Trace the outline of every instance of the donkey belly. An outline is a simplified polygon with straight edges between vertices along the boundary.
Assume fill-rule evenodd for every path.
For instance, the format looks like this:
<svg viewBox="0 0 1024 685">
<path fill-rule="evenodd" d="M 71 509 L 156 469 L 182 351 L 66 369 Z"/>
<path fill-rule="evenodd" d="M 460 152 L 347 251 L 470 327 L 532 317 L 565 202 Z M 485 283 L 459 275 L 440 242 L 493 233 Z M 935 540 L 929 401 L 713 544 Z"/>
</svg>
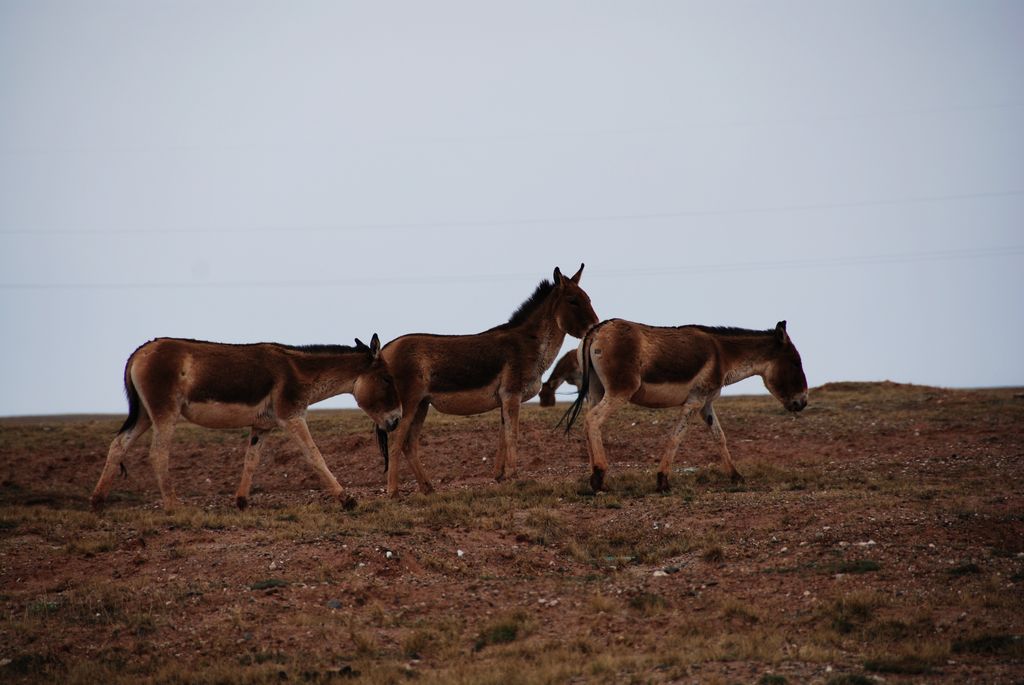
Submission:
<svg viewBox="0 0 1024 685">
<path fill-rule="evenodd" d="M 692 384 L 688 383 L 644 383 L 630 399 L 632 403 L 649 408 L 665 408 L 679 406 L 685 403 L 691 392 Z"/>
<path fill-rule="evenodd" d="M 498 408 L 500 404 L 497 391 L 497 383 L 487 387 L 464 391 L 432 393 L 430 397 L 431 404 L 439 411 L 446 414 L 463 415 L 469 415 L 483 413 Z"/>
<path fill-rule="evenodd" d="M 191 422 L 207 428 L 235 428 L 250 427 L 269 428 L 277 425 L 265 404 L 252 406 L 243 404 L 216 402 L 192 402 L 185 405 L 182 409 L 182 415 Z"/>
</svg>

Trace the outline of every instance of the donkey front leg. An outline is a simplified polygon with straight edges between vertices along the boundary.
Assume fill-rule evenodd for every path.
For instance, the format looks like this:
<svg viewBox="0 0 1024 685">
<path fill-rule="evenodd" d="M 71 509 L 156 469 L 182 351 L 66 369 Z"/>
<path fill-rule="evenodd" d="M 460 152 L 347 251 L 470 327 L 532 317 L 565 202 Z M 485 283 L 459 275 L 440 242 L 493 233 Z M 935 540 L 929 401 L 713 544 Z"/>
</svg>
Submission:
<svg viewBox="0 0 1024 685">
<path fill-rule="evenodd" d="M 328 492 L 341 503 L 344 509 L 349 510 L 356 506 L 356 499 L 346 495 L 338 482 L 327 466 L 321 453 L 313 440 L 303 416 L 279 421 L 281 426 L 299 445 L 303 455 L 308 463 L 314 468 Z"/>
<path fill-rule="evenodd" d="M 626 403 L 626 399 L 609 394 L 605 394 L 603 398 L 587 411 L 584 420 L 584 427 L 592 472 L 590 483 L 592 489 L 596 492 L 604 489 L 604 477 L 608 467 L 608 463 L 600 428 L 611 414 Z"/>
<path fill-rule="evenodd" d="M 504 415 L 501 411 L 501 424 L 499 427 L 499 441 L 497 450 L 495 455 L 493 471 L 493 475 L 496 481 L 501 482 L 504 478 L 505 466 L 507 449 L 506 444 L 506 433 L 504 425 Z"/>
<path fill-rule="evenodd" d="M 266 432 L 253 428 L 250 433 L 246 450 L 242 475 L 239 487 L 236 493 L 236 505 L 242 511 L 247 507 L 254 471 L 258 465 L 264 441 L 263 437 Z"/>
<path fill-rule="evenodd" d="M 386 472 L 386 493 L 391 498 L 397 498 L 399 489 L 398 476 L 399 462 L 405 450 L 415 416 L 417 412 L 407 411 L 403 403 L 403 415 L 397 427 L 389 436 L 389 454 Z"/>
<path fill-rule="evenodd" d="M 737 469 L 732 461 L 730 453 L 727 445 L 725 436 L 718 418 L 714 410 L 711 399 L 704 406 L 701 411 L 701 415 L 713 436 L 717 440 L 722 461 L 726 470 L 732 482 L 736 483 L 742 481 L 743 477 Z"/>
<path fill-rule="evenodd" d="M 125 457 L 132 444 L 150 428 L 151 424 L 148 414 L 141 411 L 137 421 L 132 428 L 116 436 L 110 445 L 104 468 L 91 496 L 91 507 L 97 511 L 101 510 L 109 493 L 118 468 L 122 465 Z"/>
<path fill-rule="evenodd" d="M 431 494 L 434 490 L 421 465 L 418 454 L 419 441 L 423 425 L 430 406 L 428 400 L 423 400 L 419 405 L 410 426 L 405 440 L 404 449 L 407 458 L 417 480 L 422 494 Z"/>
<path fill-rule="evenodd" d="M 657 492 L 668 492 L 670 488 L 668 474 L 671 464 L 687 429 L 688 422 L 693 413 L 701 406 L 699 402 L 688 399 L 683 405 L 678 421 L 670 433 L 659 467 L 657 478 Z"/>
</svg>

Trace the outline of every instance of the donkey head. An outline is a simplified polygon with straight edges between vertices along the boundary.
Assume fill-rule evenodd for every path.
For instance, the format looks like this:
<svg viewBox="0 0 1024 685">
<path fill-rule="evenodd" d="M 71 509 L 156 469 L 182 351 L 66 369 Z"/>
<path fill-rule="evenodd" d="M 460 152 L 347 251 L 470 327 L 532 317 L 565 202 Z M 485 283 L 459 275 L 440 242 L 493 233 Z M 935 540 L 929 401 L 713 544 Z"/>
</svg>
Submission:
<svg viewBox="0 0 1024 685">
<path fill-rule="evenodd" d="M 779 321 L 775 329 L 775 344 L 772 355 L 764 375 L 764 381 L 767 388 L 789 411 L 798 412 L 805 408 L 808 400 L 807 383 L 803 369 L 800 354 L 786 332 L 786 321 Z"/>
<path fill-rule="evenodd" d="M 558 325 L 563 331 L 576 338 L 582 338 L 588 329 L 599 321 L 586 292 L 578 286 L 584 266 L 582 263 L 579 270 L 573 276 L 568 278 L 563 276 L 557 266 L 554 270 L 555 300 L 555 315 Z"/>
<path fill-rule="evenodd" d="M 540 406 L 545 407 L 555 406 L 555 390 L 550 382 L 544 382 L 539 393 Z"/>
<path fill-rule="evenodd" d="M 369 347 L 356 338 L 357 349 L 367 352 L 370 364 L 356 379 L 353 386 L 353 394 L 358 405 L 381 429 L 391 431 L 397 426 L 402 416 L 402 408 L 394 380 L 384 359 L 380 354 L 380 341 L 376 332 L 372 337 Z"/>
</svg>

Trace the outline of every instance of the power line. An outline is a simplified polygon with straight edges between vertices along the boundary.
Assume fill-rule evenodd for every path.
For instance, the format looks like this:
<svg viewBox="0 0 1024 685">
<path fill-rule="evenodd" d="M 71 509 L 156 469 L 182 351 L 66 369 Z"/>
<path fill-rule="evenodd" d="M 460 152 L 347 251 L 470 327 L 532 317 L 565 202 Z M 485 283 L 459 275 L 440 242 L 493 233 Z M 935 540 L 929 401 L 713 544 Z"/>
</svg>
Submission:
<svg viewBox="0 0 1024 685">
<path fill-rule="evenodd" d="M 144 151 L 216 152 L 261 149 L 279 150 L 284 149 L 345 149 L 353 146 L 428 145 L 451 143 L 586 138 L 655 134 L 673 134 L 688 131 L 701 131 L 721 129 L 808 126 L 824 124 L 951 114 L 959 114 L 1024 108 L 1024 101 L 1010 100 L 996 103 L 952 105 L 938 105 L 861 111 L 838 114 L 800 114 L 770 118 L 690 121 L 683 124 L 654 124 L 618 127 L 558 129 L 547 130 L 533 129 L 490 133 L 382 135 L 373 135 L 360 130 L 359 137 L 340 140 L 323 137 L 295 142 L 279 143 L 263 141 L 220 144 L 196 144 L 72 146 L 14 146 L 0 147 L 0 156 L 17 156 L 51 154 L 120 154 Z"/>
<path fill-rule="evenodd" d="M 625 221 L 646 221 L 689 217 L 746 215 L 920 204 L 936 202 L 1023 196 L 1024 189 L 986 192 L 910 197 L 831 203 L 815 203 L 771 207 L 707 210 L 687 210 L 670 212 L 537 218 L 475 220 L 469 221 L 371 223 L 313 226 L 266 226 L 138 229 L 131 228 L 33 229 L 7 229 L 0 232 L 0 236 L 15 235 L 43 236 L 58 235 L 123 235 L 131 236 L 211 234 L 215 233 L 234 234 L 288 232 L 342 232 L 372 230 L 422 229 L 465 229 L 485 227 L 520 226 L 543 226 L 555 224 L 580 224 Z"/>
<path fill-rule="evenodd" d="M 724 272 L 747 272 L 768 270 L 830 268 L 1008 257 L 1024 256 L 1024 245 L 997 247 L 823 258 L 750 262 L 742 262 L 628 269 L 591 269 L 588 273 L 589 280 L 637 278 L 678 275 L 695 275 Z M 198 282 L 175 281 L 139 283 L 0 283 L 0 290 L 143 290 L 166 289 L 302 288 L 357 287 L 392 285 L 435 285 L 522 281 L 535 278 L 537 274 L 475 274 L 477 275 L 368 277 L 357 278 L 266 281 Z"/>
</svg>

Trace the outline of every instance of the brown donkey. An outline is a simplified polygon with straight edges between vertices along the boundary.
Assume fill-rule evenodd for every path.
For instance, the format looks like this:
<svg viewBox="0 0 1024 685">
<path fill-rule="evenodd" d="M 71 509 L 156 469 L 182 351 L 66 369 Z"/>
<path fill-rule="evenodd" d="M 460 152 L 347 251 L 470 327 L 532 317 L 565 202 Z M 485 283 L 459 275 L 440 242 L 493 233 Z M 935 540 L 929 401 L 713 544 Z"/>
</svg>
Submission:
<svg viewBox="0 0 1024 685">
<path fill-rule="evenodd" d="M 385 463 L 388 495 L 395 497 L 398 492 L 398 455 L 404 451 L 423 493 L 433 490 L 418 459 L 419 436 L 430 405 L 445 414 L 468 415 L 481 413 L 501 407 L 501 426 L 494 474 L 497 480 L 516 475 L 519 412 L 521 403 L 535 395 L 541 384 L 541 376 L 558 354 L 566 334 L 579 338 L 598 320 L 587 294 L 578 286 L 583 269 L 583 264 L 574 276 L 566 279 L 556 267 L 553 280 L 541 282 L 531 297 L 516 310 L 507 323 L 474 335 L 444 335 L 410 334 L 391 341 L 380 351 L 396 378 L 403 409 L 403 417 L 393 436 L 389 459 Z"/>
<path fill-rule="evenodd" d="M 555 405 L 555 392 L 562 383 L 568 383 L 579 388 L 582 381 L 582 374 L 579 367 L 578 356 L 578 351 L 574 349 L 568 352 L 559 359 L 549 377 L 543 384 L 539 394 L 540 404 L 543 408 Z"/>
<path fill-rule="evenodd" d="M 374 333 L 369 347 L 357 339 L 355 347 L 335 345 L 288 346 L 272 343 L 233 345 L 163 337 L 141 345 L 129 358 L 124 372 L 130 413 L 109 448 L 105 467 L 91 497 L 92 506 L 101 509 L 122 459 L 135 440 L 153 426 L 150 456 L 166 510 L 179 504 L 169 477 L 169 447 L 176 422 L 182 418 L 206 428 L 250 428 L 242 476 L 236 495 L 236 506 L 245 509 L 253 475 L 267 431 L 280 426 L 297 442 L 306 461 L 315 469 L 327 490 L 348 508 L 354 505 L 327 466 L 311 436 L 304 416 L 309 405 L 344 392 L 353 394 L 358 405 L 379 426 L 382 451 L 386 454 L 387 431 L 393 430 L 402 417 L 401 406 L 387 363 L 381 358 L 379 337 Z"/>
<path fill-rule="evenodd" d="M 655 327 L 613 318 L 592 328 L 579 346 L 584 373 L 579 396 L 569 411 L 567 431 L 578 415 L 583 402 L 589 395 L 591 406 L 585 418 L 585 431 L 592 470 L 591 485 L 595 491 L 602 489 L 607 460 L 600 429 L 611 413 L 628 402 L 651 408 L 681 407 L 681 414 L 664 449 L 657 477 L 657 491 L 667 491 L 669 467 L 683 438 L 689 418 L 698 409 L 718 444 L 724 466 L 734 481 L 742 479 L 732 462 L 723 432 L 713 407 L 723 387 L 754 375 L 760 375 L 770 393 L 792 412 L 800 412 L 807 405 L 807 384 L 799 353 L 787 334 L 785 320 L 766 331 L 704 326 Z"/>
</svg>

